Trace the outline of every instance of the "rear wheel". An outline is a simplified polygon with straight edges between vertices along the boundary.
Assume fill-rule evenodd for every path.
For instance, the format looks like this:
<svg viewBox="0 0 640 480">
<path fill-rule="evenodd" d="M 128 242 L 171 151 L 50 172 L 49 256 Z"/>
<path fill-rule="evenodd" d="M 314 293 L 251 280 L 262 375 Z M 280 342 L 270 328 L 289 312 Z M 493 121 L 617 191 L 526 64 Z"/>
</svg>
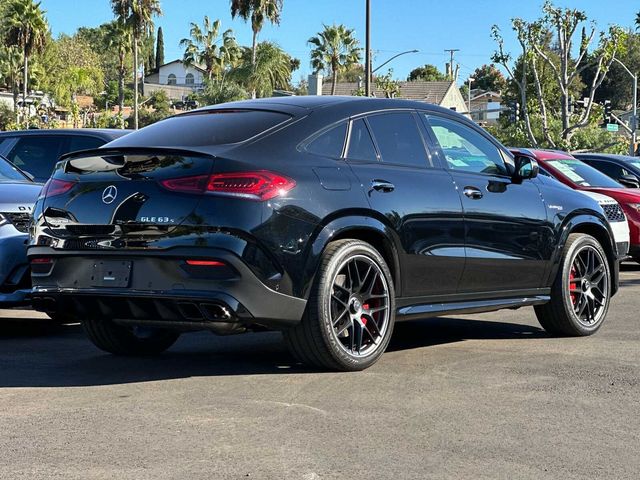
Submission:
<svg viewBox="0 0 640 480">
<path fill-rule="evenodd" d="M 584 336 L 593 334 L 600 328 L 604 321 L 608 310 L 611 292 L 611 274 L 605 252 L 595 238 L 585 234 L 571 234 L 564 249 L 562 263 L 552 288 L 551 301 L 547 304 L 535 307 L 537 317 L 544 329 L 551 333 L 570 336 Z"/>
<path fill-rule="evenodd" d="M 82 321 L 83 328 L 90 340 L 99 348 L 112 354 L 131 356 L 138 356 L 159 354 L 169 348 L 180 336 L 180 332 L 155 328 L 119 325 L 109 320 L 87 319 Z"/>
<path fill-rule="evenodd" d="M 387 347 L 392 334 L 395 317 L 395 294 L 390 271 L 381 255 L 367 243 L 356 240 L 341 240 L 329 244 L 322 256 L 322 260 L 304 316 L 299 325 L 284 332 L 284 338 L 293 355 L 302 362 L 322 368 L 346 371 L 362 370 L 375 363 Z"/>
</svg>

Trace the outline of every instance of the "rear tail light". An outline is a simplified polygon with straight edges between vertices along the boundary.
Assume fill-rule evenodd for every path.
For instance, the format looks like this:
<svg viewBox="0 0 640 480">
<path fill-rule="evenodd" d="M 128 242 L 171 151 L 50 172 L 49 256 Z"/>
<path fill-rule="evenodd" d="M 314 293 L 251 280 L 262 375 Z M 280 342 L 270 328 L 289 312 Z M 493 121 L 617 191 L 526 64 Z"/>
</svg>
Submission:
<svg viewBox="0 0 640 480">
<path fill-rule="evenodd" d="M 65 193 L 71 189 L 75 184 L 75 182 L 56 179 L 49 179 L 43 187 L 41 195 L 45 197 L 51 197 L 61 195 Z"/>
<path fill-rule="evenodd" d="M 291 179 L 273 172 L 263 170 L 244 172 L 222 173 L 206 176 L 196 176 L 165 180 L 161 181 L 161 185 L 168 190 L 186 193 L 207 193 L 264 201 L 283 195 L 295 187 L 296 183 Z"/>
</svg>

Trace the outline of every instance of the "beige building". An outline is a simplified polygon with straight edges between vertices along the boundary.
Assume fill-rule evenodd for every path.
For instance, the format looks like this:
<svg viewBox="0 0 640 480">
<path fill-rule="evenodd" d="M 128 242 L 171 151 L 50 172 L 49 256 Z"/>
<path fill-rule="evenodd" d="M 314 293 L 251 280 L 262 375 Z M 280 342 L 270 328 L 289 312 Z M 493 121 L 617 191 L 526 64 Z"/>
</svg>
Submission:
<svg viewBox="0 0 640 480">
<path fill-rule="evenodd" d="M 421 81 L 402 81 L 398 83 L 400 91 L 394 98 L 418 101 L 434 104 L 460 112 L 467 112 L 467 105 L 456 83 L 452 81 L 435 81 L 431 82 Z M 336 95 L 354 95 L 360 88 L 358 83 L 341 82 L 336 85 Z M 322 86 L 322 95 L 330 95 L 332 88 L 330 80 L 326 79 Z M 373 93 L 375 97 L 384 98 L 385 94 L 381 89 L 373 87 Z"/>
</svg>

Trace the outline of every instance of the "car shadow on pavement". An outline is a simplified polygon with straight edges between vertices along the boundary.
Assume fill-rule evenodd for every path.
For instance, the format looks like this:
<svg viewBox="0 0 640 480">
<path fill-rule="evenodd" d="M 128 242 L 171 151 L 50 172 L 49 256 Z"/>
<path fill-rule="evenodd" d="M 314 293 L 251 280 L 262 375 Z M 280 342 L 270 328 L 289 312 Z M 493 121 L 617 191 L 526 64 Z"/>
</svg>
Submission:
<svg viewBox="0 0 640 480">
<path fill-rule="evenodd" d="M 170 350 L 156 357 L 118 357 L 99 351 L 86 338 L 79 325 L 54 326 L 50 324 L 19 321 L 7 321 L 3 319 L 0 329 L 0 388 L 13 387 L 54 387 L 110 385 L 184 378 L 236 375 L 319 373 L 317 371 L 296 363 L 286 350 L 279 332 L 274 332 L 218 337 L 206 332 L 183 335 Z M 548 337 L 541 329 L 520 324 L 453 318 L 435 318 L 427 320 L 397 324 L 389 351 L 400 351 L 473 339 L 511 339 Z"/>
</svg>

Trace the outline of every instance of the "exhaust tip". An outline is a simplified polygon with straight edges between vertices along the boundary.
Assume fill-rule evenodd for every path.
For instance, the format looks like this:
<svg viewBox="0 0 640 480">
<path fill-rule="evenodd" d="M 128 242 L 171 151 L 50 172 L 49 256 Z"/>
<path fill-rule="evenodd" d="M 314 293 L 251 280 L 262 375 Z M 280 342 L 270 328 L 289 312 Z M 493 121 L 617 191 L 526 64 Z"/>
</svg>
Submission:
<svg viewBox="0 0 640 480">
<path fill-rule="evenodd" d="M 201 304 L 200 306 L 207 320 L 214 321 L 227 321 L 232 319 L 232 314 L 229 308 L 223 305 L 217 304 Z"/>
</svg>

